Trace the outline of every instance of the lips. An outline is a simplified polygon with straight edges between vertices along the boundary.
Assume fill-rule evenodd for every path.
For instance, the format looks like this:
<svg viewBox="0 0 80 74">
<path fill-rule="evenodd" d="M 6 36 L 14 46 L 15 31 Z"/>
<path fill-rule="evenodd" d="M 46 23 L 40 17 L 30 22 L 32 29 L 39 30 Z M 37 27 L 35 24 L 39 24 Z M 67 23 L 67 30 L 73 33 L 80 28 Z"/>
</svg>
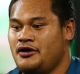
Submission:
<svg viewBox="0 0 80 74">
<path fill-rule="evenodd" d="M 18 54 L 22 57 L 27 58 L 32 56 L 37 53 L 38 50 L 36 49 L 38 48 L 30 47 L 26 46 L 28 47 L 23 46 L 19 46 L 17 49 L 17 54 Z"/>
</svg>

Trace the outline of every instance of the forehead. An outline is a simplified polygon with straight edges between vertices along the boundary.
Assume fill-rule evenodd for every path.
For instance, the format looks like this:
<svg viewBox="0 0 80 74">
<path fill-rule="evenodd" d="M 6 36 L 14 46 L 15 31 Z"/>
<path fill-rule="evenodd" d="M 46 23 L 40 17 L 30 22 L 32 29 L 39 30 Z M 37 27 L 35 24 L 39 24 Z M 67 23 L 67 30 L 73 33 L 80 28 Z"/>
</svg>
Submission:
<svg viewBox="0 0 80 74">
<path fill-rule="evenodd" d="M 51 0 L 17 0 L 13 5 L 11 11 L 11 13 L 16 12 L 14 11 L 19 12 L 23 14 L 24 14 L 25 11 L 31 13 L 36 13 L 34 14 L 41 13 L 39 14 L 43 13 L 47 13 L 48 11 L 48 14 L 51 10 Z M 19 13 L 18 12 L 18 14 L 19 14 Z"/>
<path fill-rule="evenodd" d="M 24 4 L 25 6 L 25 4 L 32 7 L 41 6 L 42 7 L 43 5 L 43 7 L 47 5 L 48 6 L 51 2 L 51 0 L 13 0 L 13 2 L 19 2 L 20 4 Z"/>
</svg>

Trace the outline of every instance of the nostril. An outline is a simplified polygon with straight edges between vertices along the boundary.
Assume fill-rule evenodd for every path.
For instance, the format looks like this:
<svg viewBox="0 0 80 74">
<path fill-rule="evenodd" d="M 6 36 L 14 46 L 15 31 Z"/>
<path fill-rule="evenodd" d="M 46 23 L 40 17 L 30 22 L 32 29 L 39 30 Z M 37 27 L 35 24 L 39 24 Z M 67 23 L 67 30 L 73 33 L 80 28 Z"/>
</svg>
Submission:
<svg viewBox="0 0 80 74">
<path fill-rule="evenodd" d="M 33 40 L 31 39 L 26 39 L 28 38 L 24 39 L 26 38 L 22 39 L 22 38 L 17 40 L 20 42 L 33 42 Z"/>
</svg>

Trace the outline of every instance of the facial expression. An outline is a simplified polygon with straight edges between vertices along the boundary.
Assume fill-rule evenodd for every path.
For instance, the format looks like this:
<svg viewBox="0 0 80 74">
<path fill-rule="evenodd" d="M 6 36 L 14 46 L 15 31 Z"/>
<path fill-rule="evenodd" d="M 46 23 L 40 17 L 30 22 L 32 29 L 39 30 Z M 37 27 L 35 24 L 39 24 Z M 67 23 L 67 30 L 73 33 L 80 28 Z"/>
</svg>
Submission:
<svg viewBox="0 0 80 74">
<path fill-rule="evenodd" d="M 62 29 L 60 26 L 59 17 L 54 14 L 51 10 L 51 1 L 49 0 L 18 0 L 12 7 L 10 16 L 10 20 L 9 35 L 9 41 L 12 53 L 15 61 L 18 66 L 22 71 L 26 73 L 28 71 L 39 71 L 48 72 L 54 68 L 56 64 L 57 64 L 64 54 L 65 52 L 64 47 L 65 49 L 65 43 L 64 45 L 65 40 L 63 27 Z"/>
</svg>

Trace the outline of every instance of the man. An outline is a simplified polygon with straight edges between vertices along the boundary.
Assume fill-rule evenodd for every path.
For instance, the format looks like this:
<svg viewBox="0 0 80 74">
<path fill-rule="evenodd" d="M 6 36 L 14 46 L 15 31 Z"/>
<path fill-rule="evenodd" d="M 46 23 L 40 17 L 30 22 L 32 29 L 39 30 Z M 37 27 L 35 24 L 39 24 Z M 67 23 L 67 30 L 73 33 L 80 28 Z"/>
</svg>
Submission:
<svg viewBox="0 0 80 74">
<path fill-rule="evenodd" d="M 9 28 L 9 32 L 8 36 L 11 49 L 13 56 L 17 66 L 17 68 L 9 72 L 8 74 L 80 74 L 79 67 L 80 65 L 78 60 L 77 59 L 73 60 L 70 55 L 70 45 L 72 40 L 74 36 L 75 30 L 75 23 L 73 9 L 71 5 L 71 4 L 70 0 L 12 0 L 12 1 L 9 8 L 9 17 L 10 23 Z"/>
</svg>

